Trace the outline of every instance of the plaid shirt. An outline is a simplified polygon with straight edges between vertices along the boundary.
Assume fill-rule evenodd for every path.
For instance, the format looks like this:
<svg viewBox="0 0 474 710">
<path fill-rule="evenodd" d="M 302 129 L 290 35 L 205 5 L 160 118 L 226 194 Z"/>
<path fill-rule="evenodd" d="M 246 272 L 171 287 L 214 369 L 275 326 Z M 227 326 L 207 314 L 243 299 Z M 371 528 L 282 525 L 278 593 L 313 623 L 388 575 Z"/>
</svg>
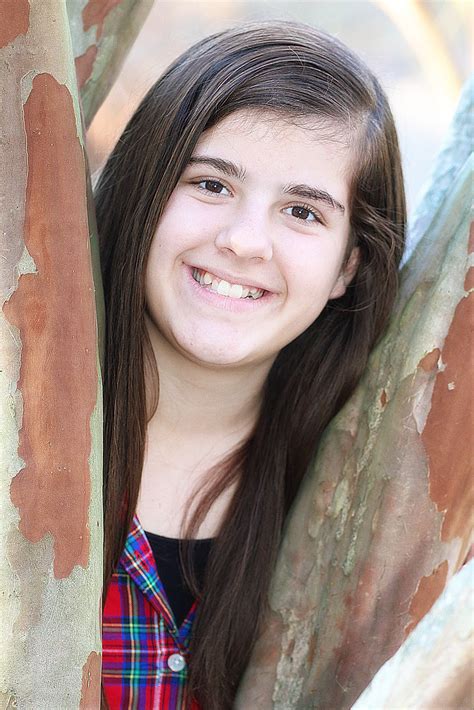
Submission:
<svg viewBox="0 0 474 710">
<path fill-rule="evenodd" d="M 106 697 L 111 710 L 182 710 L 187 692 L 187 668 L 191 627 L 196 611 L 195 601 L 181 627 L 177 628 L 163 585 L 159 577 L 151 548 L 141 525 L 135 515 L 120 561 L 108 587 L 103 614 L 103 648 L 102 679 Z M 200 710 L 200 706 L 193 700 L 192 710 Z"/>
</svg>

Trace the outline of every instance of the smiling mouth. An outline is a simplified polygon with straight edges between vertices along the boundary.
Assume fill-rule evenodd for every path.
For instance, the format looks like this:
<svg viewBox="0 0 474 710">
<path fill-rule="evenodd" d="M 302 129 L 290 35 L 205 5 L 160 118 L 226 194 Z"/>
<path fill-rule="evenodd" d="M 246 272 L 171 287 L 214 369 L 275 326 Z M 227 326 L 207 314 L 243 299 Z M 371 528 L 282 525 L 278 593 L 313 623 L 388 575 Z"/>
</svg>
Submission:
<svg viewBox="0 0 474 710">
<path fill-rule="evenodd" d="M 192 268 L 191 272 L 195 281 L 200 284 L 202 288 L 216 293 L 223 296 L 235 299 L 251 299 L 256 300 L 262 297 L 267 291 L 254 287 L 250 287 L 239 284 L 233 284 L 210 273 L 196 268 Z"/>
</svg>

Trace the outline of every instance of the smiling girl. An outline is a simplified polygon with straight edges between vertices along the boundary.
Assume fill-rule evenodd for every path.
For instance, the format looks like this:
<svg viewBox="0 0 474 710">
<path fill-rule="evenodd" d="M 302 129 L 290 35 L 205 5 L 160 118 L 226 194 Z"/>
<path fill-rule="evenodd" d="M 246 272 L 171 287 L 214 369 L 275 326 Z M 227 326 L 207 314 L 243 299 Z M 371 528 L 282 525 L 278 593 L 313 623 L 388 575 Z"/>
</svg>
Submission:
<svg viewBox="0 0 474 710">
<path fill-rule="evenodd" d="M 379 84 L 364 64 L 338 41 L 313 28 L 296 23 L 275 22 L 247 25 L 204 39 L 177 59 L 147 94 L 119 140 L 104 169 L 96 193 L 107 318 L 105 391 L 105 590 L 103 622 L 103 699 L 112 708 L 225 710 L 231 706 L 265 614 L 268 589 L 286 515 L 317 448 L 323 430 L 355 389 L 371 349 L 386 325 L 396 293 L 397 271 L 403 248 L 406 216 L 400 156 L 391 112 Z"/>
</svg>

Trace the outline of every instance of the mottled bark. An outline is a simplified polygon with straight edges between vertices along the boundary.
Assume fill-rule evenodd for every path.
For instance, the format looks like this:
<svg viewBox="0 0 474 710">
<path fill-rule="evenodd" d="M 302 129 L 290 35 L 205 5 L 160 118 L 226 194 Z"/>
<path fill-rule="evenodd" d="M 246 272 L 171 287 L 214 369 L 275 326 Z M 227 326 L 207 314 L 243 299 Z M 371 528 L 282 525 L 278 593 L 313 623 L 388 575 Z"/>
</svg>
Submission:
<svg viewBox="0 0 474 710">
<path fill-rule="evenodd" d="M 104 316 L 94 210 L 82 130 L 76 64 L 85 102 L 85 117 L 90 120 L 107 91 L 151 3 L 147 0 L 72 0 L 66 4 L 55 0 L 3 0 L 0 9 L 0 46 L 2 113 L 0 117 L 2 212 L 0 351 L 1 528 L 0 574 L 2 594 L 0 610 L 0 707 L 38 710 L 56 708 L 98 708 L 100 693 L 100 608 L 102 577 L 102 401 L 99 357 L 102 353 Z"/>
<path fill-rule="evenodd" d="M 474 706 L 473 652 L 474 644 L 474 621 L 472 587 L 474 571 L 474 560 L 453 577 L 440 597 L 393 657 L 382 666 L 368 687 L 353 706 L 352 710 L 379 710 L 383 708 L 402 708 L 406 710 L 425 710 L 429 708 L 443 710 L 471 710 Z"/>
<path fill-rule="evenodd" d="M 307 709 L 350 708 L 384 662 L 393 655 L 437 598 L 467 555 L 471 528 L 472 487 L 469 480 L 472 391 L 472 361 L 468 355 L 468 323 L 472 321 L 472 271 L 469 260 L 470 205 L 472 193 L 472 163 L 469 119 L 472 90 L 465 93 L 447 148 L 442 152 L 431 182 L 413 222 L 413 238 L 422 237 L 403 271 L 400 298 L 389 330 L 372 355 L 365 376 L 353 397 L 328 428 L 316 461 L 305 479 L 289 517 L 270 594 L 271 609 L 239 691 L 237 708 Z"/>
<path fill-rule="evenodd" d="M 125 58 L 153 4 L 153 0 L 67 0 L 67 4 L 78 82 L 81 93 L 84 121 L 87 128 L 111 87 L 120 69 Z"/>
</svg>

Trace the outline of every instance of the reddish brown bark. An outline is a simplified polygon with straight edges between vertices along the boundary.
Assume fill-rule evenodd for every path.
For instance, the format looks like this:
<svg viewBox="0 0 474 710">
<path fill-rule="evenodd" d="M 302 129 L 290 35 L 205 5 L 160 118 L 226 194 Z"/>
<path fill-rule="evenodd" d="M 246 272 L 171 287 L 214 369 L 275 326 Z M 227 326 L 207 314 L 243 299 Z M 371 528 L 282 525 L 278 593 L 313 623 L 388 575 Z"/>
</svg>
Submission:
<svg viewBox="0 0 474 710">
<path fill-rule="evenodd" d="M 95 60 L 97 55 L 97 45 L 91 45 L 86 51 L 86 52 L 75 59 L 75 63 L 78 85 L 79 89 L 83 87 L 87 80 L 91 77 Z"/>
<path fill-rule="evenodd" d="M 102 445 L 101 392 L 98 368 L 96 301 L 101 335 L 103 306 L 94 215 L 82 130 L 67 10 L 81 13 L 84 0 L 56 0 L 1 2 L 0 64 L 8 70 L 0 74 L 0 88 L 4 99 L 0 121 L 3 154 L 0 167 L 3 201 L 3 231 L 6 241 L 0 262 L 0 365 L 2 462 L 0 474 L 3 496 L 0 560 L 3 592 L 0 625 L 0 703 L 1 707 L 98 708 L 100 693 L 100 604 L 102 573 L 102 540 L 101 479 Z M 78 64 L 85 84 L 93 82 L 94 102 L 104 96 L 104 77 L 109 80 L 137 32 L 143 0 L 122 0 L 118 15 L 113 8 L 102 18 L 100 46 L 94 45 L 87 55 L 89 41 L 76 17 L 71 25 L 80 54 L 87 54 Z M 126 27 L 130 15 L 136 19 L 132 30 Z M 107 59 L 114 59 L 111 73 L 107 66 Z M 114 37 L 117 26 L 123 34 Z"/>
<path fill-rule="evenodd" d="M 96 112 L 105 98 L 125 59 L 129 50 L 139 31 L 153 3 L 153 0 L 89 0 L 85 5 L 79 0 L 71 0 L 68 7 L 71 22 L 73 46 L 78 82 L 81 92 L 83 114 L 85 125 L 89 126 Z"/>
<path fill-rule="evenodd" d="M 472 434 L 472 395 L 474 382 L 466 371 L 471 358 L 470 341 L 466 336 L 466 330 L 473 321 L 474 298 L 472 292 L 464 297 L 457 307 L 441 355 L 444 368 L 437 373 L 429 414 L 421 437 L 428 458 L 430 474 L 430 495 L 438 510 L 444 514 L 444 519 L 441 534 L 442 541 L 449 541 L 457 537 L 464 537 L 467 520 L 473 507 L 472 466 L 472 450 L 466 445 Z M 461 554 L 461 563 L 467 553 L 467 545 Z"/>
<path fill-rule="evenodd" d="M 421 359 L 418 366 L 427 372 L 430 372 L 437 369 L 439 360 L 441 353 L 440 348 L 436 348 Z"/>
<path fill-rule="evenodd" d="M 430 609 L 442 592 L 445 587 L 448 573 L 448 562 L 444 561 L 428 576 L 422 577 L 417 590 L 411 601 L 409 612 L 412 619 L 406 628 L 406 634 L 408 635 Z"/>
<path fill-rule="evenodd" d="M 100 695 L 101 663 L 101 655 L 94 652 L 91 652 L 83 668 L 82 679 L 81 697 L 79 710 L 98 710 L 98 699 Z"/>
<path fill-rule="evenodd" d="M 89 0 L 89 1 L 82 11 L 83 23 L 83 27 L 86 32 L 93 26 L 96 25 L 96 41 L 98 41 L 103 33 L 103 27 L 105 19 L 109 12 L 115 7 L 120 4 L 121 0 Z"/>
<path fill-rule="evenodd" d="M 464 288 L 466 292 L 474 289 L 474 267 L 471 267 L 468 272 L 465 279 Z"/>
<path fill-rule="evenodd" d="M 472 575 L 474 570 L 471 563 L 470 569 L 465 567 L 451 579 L 444 591 L 398 651 L 380 670 L 353 706 L 353 710 L 397 709 L 413 708 L 438 710 L 472 710 L 474 695 L 474 677 L 472 663 L 472 651 L 474 639 L 474 620 L 472 612 Z"/>
<path fill-rule="evenodd" d="M 36 265 L 37 273 L 22 275 L 17 289 L 4 309 L 7 320 L 19 328 L 22 344 L 22 358 L 19 390 L 24 393 L 23 422 L 20 434 L 19 453 L 26 466 L 12 481 L 11 498 L 21 515 L 20 530 L 27 539 L 36 542 L 49 532 L 54 538 L 54 573 L 56 577 L 67 577 L 76 564 L 87 566 L 89 554 L 89 533 L 87 524 L 90 498 L 90 474 L 88 460 L 91 448 L 91 436 L 88 424 L 96 402 L 97 389 L 95 307 L 90 260 L 88 223 L 85 196 L 85 175 L 83 151 L 78 138 L 72 98 L 68 90 L 47 73 L 36 77 L 24 111 L 28 158 L 28 177 L 25 213 L 25 244 Z M 84 421 L 85 427 L 77 427 L 77 421 Z M 72 401 L 77 408 L 71 413 Z"/>
<path fill-rule="evenodd" d="M 27 33 L 29 26 L 29 21 L 30 5 L 28 0 L 2 0 L 0 30 L 0 48 L 1 48 L 12 42 L 18 36 Z"/>
</svg>

